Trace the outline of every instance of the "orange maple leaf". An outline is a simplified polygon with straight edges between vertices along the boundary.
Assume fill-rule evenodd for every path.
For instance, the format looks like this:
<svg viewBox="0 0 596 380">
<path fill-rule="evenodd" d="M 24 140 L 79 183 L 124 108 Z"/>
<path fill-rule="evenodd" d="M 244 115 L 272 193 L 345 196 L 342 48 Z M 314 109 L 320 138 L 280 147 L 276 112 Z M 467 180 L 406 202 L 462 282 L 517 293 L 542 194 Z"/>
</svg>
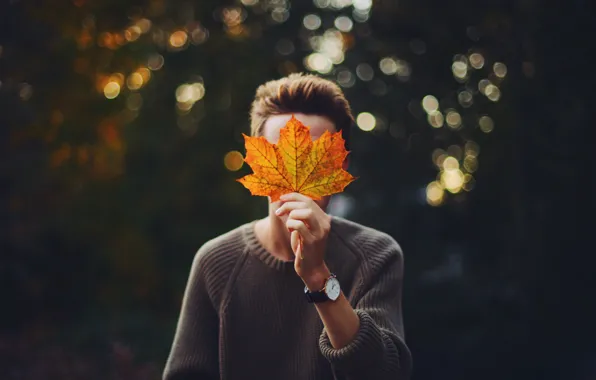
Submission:
<svg viewBox="0 0 596 380">
<path fill-rule="evenodd" d="M 241 183 L 254 195 L 271 197 L 271 202 L 277 201 L 281 195 L 293 192 L 301 193 L 315 200 L 327 195 L 342 192 L 344 188 L 356 178 L 342 168 L 343 163 L 348 154 L 345 148 L 344 141 L 340 132 L 331 133 L 327 131 L 313 142 L 308 128 L 293 116 L 286 125 L 280 129 L 280 138 L 277 144 L 271 144 L 263 137 L 251 137 L 243 134 L 245 140 L 246 156 L 244 160 L 252 169 L 253 173 L 236 180 Z"/>
</svg>

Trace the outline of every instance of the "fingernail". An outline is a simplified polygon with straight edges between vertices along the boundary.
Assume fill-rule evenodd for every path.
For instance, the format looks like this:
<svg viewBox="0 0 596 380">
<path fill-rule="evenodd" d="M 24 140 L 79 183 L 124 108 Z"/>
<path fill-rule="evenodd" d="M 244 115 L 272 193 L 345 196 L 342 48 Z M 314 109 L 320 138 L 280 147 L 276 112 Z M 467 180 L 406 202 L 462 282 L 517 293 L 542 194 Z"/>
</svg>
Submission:
<svg viewBox="0 0 596 380">
<path fill-rule="evenodd" d="M 279 207 L 275 212 L 276 215 L 280 215 L 281 211 L 281 210 Z"/>
</svg>

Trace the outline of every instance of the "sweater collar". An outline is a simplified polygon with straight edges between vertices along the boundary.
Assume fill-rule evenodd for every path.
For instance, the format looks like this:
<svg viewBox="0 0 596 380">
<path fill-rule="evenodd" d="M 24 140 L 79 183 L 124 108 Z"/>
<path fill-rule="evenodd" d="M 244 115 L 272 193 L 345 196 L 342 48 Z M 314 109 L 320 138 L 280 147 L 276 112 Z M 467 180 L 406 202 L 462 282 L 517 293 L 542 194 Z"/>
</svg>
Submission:
<svg viewBox="0 0 596 380">
<path fill-rule="evenodd" d="M 245 225 L 244 232 L 244 237 L 249 253 L 257 258 L 267 266 L 279 271 L 288 272 L 294 272 L 294 260 L 286 261 L 274 256 L 266 249 L 263 246 L 259 241 L 255 233 L 255 226 L 257 219 Z M 327 246 L 331 245 L 334 238 L 333 233 L 329 234 Z M 331 222 L 331 229 L 333 232 L 336 219 L 332 215 Z"/>
</svg>

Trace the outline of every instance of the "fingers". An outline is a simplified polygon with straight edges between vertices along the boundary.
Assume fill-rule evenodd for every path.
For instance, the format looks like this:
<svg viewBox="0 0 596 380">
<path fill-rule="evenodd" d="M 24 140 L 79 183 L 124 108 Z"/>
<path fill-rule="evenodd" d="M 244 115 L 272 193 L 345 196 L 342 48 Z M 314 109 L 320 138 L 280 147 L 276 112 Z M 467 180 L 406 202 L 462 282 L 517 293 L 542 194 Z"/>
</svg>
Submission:
<svg viewBox="0 0 596 380">
<path fill-rule="evenodd" d="M 308 202 L 312 201 L 312 199 L 304 195 L 297 193 L 289 193 L 281 196 L 280 195 L 280 200 L 284 201 L 285 202 L 292 201 L 296 201 L 308 203 Z"/>
<path fill-rule="evenodd" d="M 307 204 L 304 202 L 296 201 L 292 201 L 290 202 L 286 202 L 276 210 L 275 214 L 279 216 L 290 212 L 293 210 L 299 209 L 303 209 L 307 208 Z"/>
<path fill-rule="evenodd" d="M 289 214 L 289 218 L 303 221 L 311 231 L 316 230 L 319 226 L 317 219 L 314 214 L 313 210 L 309 208 L 304 208 L 302 209 L 296 209 L 292 210 Z"/>
<path fill-rule="evenodd" d="M 308 242 L 312 242 L 314 237 L 314 236 L 310 231 L 304 222 L 300 220 L 289 218 L 286 222 L 286 227 L 291 230 L 294 230 L 292 234 L 296 231 L 297 231 L 304 240 Z"/>
<path fill-rule="evenodd" d="M 291 245 L 292 249 L 295 254 L 295 256 L 301 258 L 299 259 L 304 259 L 304 258 L 302 254 L 302 246 L 300 240 L 300 235 L 298 231 L 294 230 L 291 234 Z"/>
</svg>

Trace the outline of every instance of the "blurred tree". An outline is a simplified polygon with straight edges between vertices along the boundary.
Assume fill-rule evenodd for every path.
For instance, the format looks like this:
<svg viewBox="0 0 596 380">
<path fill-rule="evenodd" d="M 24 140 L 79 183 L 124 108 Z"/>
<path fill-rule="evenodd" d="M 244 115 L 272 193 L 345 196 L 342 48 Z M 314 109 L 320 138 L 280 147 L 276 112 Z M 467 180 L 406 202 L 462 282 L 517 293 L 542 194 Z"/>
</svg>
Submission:
<svg viewBox="0 0 596 380">
<path fill-rule="evenodd" d="M 393 234 L 403 246 L 407 257 L 405 308 L 408 337 L 417 363 L 416 378 L 560 378 L 549 366 L 555 357 L 584 369 L 589 334 L 572 333 L 560 326 L 574 324 L 589 332 L 595 309 L 582 305 L 581 289 L 588 287 L 587 230 L 593 182 L 588 134 L 590 82 L 594 74 L 588 65 L 586 39 L 594 29 L 583 1 L 545 8 L 538 0 L 521 2 L 321 0 L 303 2 L 283 0 L 193 1 L 139 0 L 132 2 L 75 0 L 61 3 L 10 1 L 0 5 L 1 197 L 3 262 L 0 271 L 4 299 L 17 306 L 2 314 L 8 332 L 37 331 L 31 339 L 79 342 L 126 339 L 141 356 L 162 361 L 167 351 L 193 253 L 207 239 L 265 213 L 264 201 L 252 198 L 235 180 L 248 169 L 223 158 L 230 151 L 243 151 L 241 133 L 248 131 L 248 109 L 257 86 L 269 79 L 304 69 L 333 79 L 345 89 L 357 117 L 350 172 L 361 177 L 341 195 L 337 212 Z M 552 341 L 574 347 L 566 356 L 551 348 Z"/>
</svg>

